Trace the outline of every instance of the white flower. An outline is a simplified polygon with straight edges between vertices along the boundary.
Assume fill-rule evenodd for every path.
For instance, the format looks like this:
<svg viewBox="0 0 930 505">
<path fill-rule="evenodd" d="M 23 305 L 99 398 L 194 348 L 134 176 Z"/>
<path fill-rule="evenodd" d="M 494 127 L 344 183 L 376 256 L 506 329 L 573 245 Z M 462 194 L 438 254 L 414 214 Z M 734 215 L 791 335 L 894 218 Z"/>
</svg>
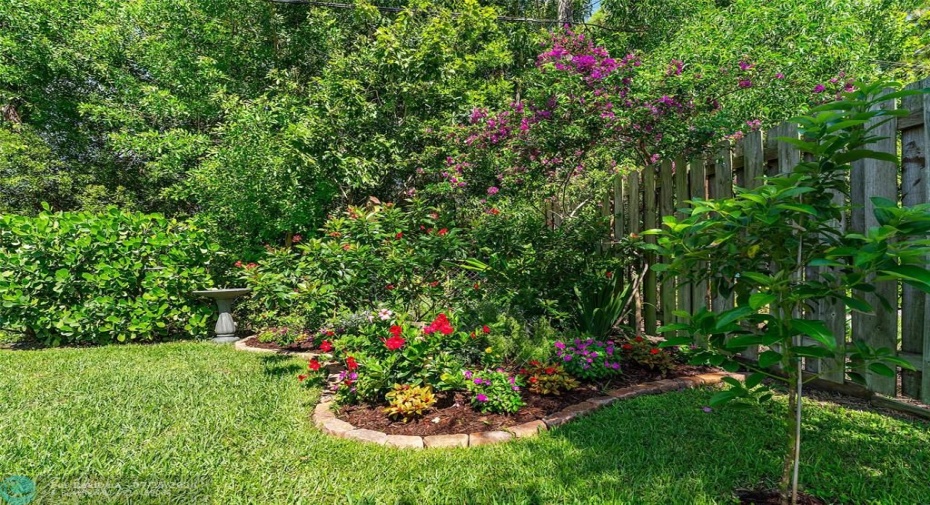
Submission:
<svg viewBox="0 0 930 505">
<path fill-rule="evenodd" d="M 392 311 L 388 309 L 380 309 L 378 314 L 379 318 L 383 321 L 389 320 L 393 315 Z"/>
</svg>

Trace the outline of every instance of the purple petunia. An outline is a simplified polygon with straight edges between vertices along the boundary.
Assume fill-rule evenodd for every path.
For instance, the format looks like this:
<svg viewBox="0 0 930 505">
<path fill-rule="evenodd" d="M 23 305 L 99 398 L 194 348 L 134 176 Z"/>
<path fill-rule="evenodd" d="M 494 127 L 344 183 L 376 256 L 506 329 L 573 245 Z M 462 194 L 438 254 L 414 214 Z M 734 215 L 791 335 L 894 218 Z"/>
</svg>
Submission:
<svg viewBox="0 0 930 505">
<path fill-rule="evenodd" d="M 482 402 L 486 402 L 488 401 L 488 397 L 486 395 L 482 394 L 479 393 L 476 397 L 477 401 Z"/>
</svg>

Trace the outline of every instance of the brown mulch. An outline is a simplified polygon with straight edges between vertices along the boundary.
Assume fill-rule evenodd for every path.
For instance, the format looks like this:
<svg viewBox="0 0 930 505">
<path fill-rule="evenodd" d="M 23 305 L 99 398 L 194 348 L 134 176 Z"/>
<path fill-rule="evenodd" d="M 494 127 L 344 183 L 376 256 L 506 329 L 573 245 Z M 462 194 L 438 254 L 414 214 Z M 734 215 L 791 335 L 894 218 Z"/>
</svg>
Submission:
<svg viewBox="0 0 930 505">
<path fill-rule="evenodd" d="M 526 405 L 514 414 L 481 413 L 472 409 L 468 397 L 461 392 L 437 393 L 437 404 L 421 419 L 408 422 L 392 421 L 383 411 L 384 405 L 354 405 L 341 407 L 336 416 L 358 428 L 365 428 L 393 435 L 403 435 L 424 436 L 491 431 L 541 419 L 566 407 L 580 403 L 590 398 L 603 395 L 606 390 L 626 387 L 663 378 L 660 374 L 649 370 L 627 366 L 622 374 L 608 382 L 585 384 L 574 390 L 558 395 L 539 395 L 524 389 L 523 399 Z M 711 368 L 682 365 L 667 377 L 680 377 L 707 373 Z"/>
<path fill-rule="evenodd" d="M 306 352 L 318 350 L 317 344 L 310 340 L 300 341 L 294 343 L 283 347 L 274 342 L 261 342 L 256 335 L 248 338 L 243 342 L 245 346 L 255 348 L 291 352 Z"/>
<path fill-rule="evenodd" d="M 775 490 L 737 490 L 736 495 L 739 500 L 740 505 L 781 505 L 781 499 L 779 491 Z M 809 495 L 799 491 L 797 504 L 802 505 L 826 505 L 827 502 L 817 497 Z"/>
</svg>

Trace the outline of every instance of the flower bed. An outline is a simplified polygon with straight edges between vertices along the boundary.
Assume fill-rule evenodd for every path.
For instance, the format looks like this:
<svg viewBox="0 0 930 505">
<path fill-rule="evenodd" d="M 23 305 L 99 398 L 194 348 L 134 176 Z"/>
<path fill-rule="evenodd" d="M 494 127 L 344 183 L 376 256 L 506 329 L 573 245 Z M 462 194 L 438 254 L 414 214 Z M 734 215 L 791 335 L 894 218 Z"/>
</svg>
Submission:
<svg viewBox="0 0 930 505">
<path fill-rule="evenodd" d="M 539 419 L 485 431 L 419 436 L 421 435 L 394 434 L 353 424 L 338 418 L 332 410 L 334 404 L 330 401 L 324 401 L 316 406 L 313 416 L 314 423 L 325 432 L 333 436 L 403 448 L 471 447 L 505 442 L 515 438 L 523 438 L 535 436 L 539 433 L 563 424 L 617 401 L 645 395 L 718 384 L 727 376 L 742 379 L 742 375 L 725 373 L 706 373 L 672 379 L 663 379 L 605 391 L 603 395 L 592 397 L 588 400 L 573 404 Z"/>
</svg>

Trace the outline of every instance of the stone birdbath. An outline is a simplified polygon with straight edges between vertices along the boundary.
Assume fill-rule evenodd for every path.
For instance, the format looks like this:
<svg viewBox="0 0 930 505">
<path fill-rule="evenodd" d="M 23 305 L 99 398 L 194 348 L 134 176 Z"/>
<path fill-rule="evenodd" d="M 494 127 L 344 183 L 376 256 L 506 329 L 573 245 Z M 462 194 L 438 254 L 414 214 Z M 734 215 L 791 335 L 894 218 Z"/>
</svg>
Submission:
<svg viewBox="0 0 930 505">
<path fill-rule="evenodd" d="M 193 295 L 215 299 L 218 308 L 219 314 L 215 328 L 215 337 L 212 342 L 221 343 L 231 343 L 237 341 L 236 332 L 237 326 L 231 314 L 231 308 L 233 300 L 250 292 L 250 288 L 228 288 L 224 289 L 213 289 L 197 291 L 193 291 Z"/>
</svg>

